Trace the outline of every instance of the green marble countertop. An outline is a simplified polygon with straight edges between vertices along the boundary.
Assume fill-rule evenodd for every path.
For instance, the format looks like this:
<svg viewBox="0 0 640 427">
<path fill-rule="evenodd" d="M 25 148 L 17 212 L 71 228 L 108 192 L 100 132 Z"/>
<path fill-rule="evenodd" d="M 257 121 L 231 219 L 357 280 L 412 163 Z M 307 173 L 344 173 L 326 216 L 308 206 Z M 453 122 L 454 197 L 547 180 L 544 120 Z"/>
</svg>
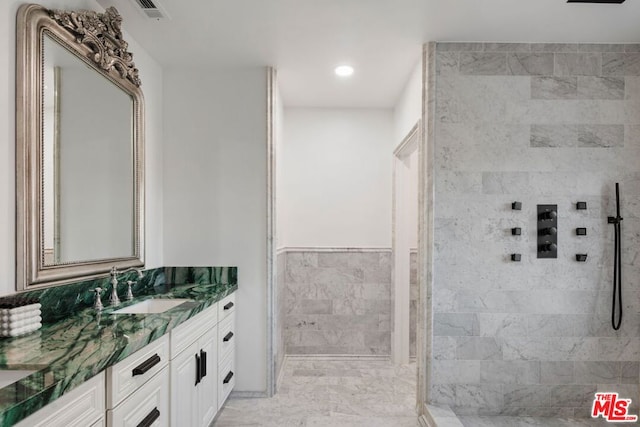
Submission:
<svg viewBox="0 0 640 427">
<path fill-rule="evenodd" d="M 108 307 L 100 314 L 89 308 L 52 324 L 45 324 L 39 331 L 22 337 L 0 340 L 0 369 L 19 369 L 38 370 L 35 373 L 15 383 L 0 389 L 0 426 L 10 426 L 23 419 L 94 376 L 167 333 L 180 324 L 237 290 L 237 285 L 194 284 L 157 287 L 148 295 L 138 297 L 115 308 Z M 159 298 L 186 298 L 196 303 L 186 303 L 159 314 L 111 314 L 116 310 L 146 299 Z"/>
</svg>

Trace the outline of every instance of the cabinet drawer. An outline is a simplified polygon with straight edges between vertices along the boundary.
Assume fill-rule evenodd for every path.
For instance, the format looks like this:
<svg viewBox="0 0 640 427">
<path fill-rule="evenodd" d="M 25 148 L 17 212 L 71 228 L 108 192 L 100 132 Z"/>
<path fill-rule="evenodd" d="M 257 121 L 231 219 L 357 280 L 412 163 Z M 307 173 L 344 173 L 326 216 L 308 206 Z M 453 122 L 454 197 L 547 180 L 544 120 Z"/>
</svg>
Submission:
<svg viewBox="0 0 640 427">
<path fill-rule="evenodd" d="M 221 362 L 219 366 L 218 377 L 218 409 L 220 409 L 234 387 L 236 378 L 235 375 L 235 355 L 232 353 L 229 357 Z"/>
<path fill-rule="evenodd" d="M 107 410 L 107 427 L 113 427 L 162 426 L 169 426 L 169 368 L 165 367 L 126 400 L 112 410 Z"/>
<path fill-rule="evenodd" d="M 99 374 L 68 393 L 16 424 L 17 427 L 33 427 L 37 426 L 50 427 L 83 427 L 91 425 L 97 422 L 99 423 L 99 419 L 104 417 L 105 389 L 104 373 Z"/>
<path fill-rule="evenodd" d="M 232 313 L 225 319 L 219 323 L 218 330 L 218 360 L 223 361 L 232 353 L 235 346 L 235 313 Z"/>
<path fill-rule="evenodd" d="M 218 320 L 221 321 L 231 314 L 235 312 L 235 297 L 236 293 L 234 292 L 218 302 Z"/>
<path fill-rule="evenodd" d="M 171 331 L 171 360 L 175 357 L 205 333 L 214 327 L 218 322 L 218 309 L 216 303 L 177 327 Z"/>
<path fill-rule="evenodd" d="M 115 365 L 107 369 L 107 408 L 111 409 L 118 405 L 122 400 L 135 391 L 163 368 L 166 366 L 169 360 L 169 335 L 164 336 L 148 345 Z"/>
</svg>

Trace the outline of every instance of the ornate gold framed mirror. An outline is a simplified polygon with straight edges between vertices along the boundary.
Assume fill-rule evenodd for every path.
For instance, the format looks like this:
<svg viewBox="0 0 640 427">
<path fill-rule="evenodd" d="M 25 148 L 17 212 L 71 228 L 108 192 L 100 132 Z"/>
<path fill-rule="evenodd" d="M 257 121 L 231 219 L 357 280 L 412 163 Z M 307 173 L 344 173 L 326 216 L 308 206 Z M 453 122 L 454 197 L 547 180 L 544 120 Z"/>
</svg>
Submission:
<svg viewBox="0 0 640 427">
<path fill-rule="evenodd" d="M 127 267 L 144 265 L 144 103 L 138 72 L 121 31 L 121 17 L 113 7 L 103 12 L 50 10 L 34 3 L 20 6 L 17 16 L 16 121 L 16 271 L 17 291 L 66 283 L 107 273 L 112 266 Z"/>
</svg>

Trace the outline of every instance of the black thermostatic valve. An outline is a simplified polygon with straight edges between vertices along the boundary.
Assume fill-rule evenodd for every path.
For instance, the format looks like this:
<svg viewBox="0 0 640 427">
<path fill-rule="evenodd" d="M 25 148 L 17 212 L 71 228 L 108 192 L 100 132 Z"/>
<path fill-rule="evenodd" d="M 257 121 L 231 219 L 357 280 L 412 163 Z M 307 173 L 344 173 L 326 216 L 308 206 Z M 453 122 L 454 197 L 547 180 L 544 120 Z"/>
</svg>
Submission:
<svg viewBox="0 0 640 427">
<path fill-rule="evenodd" d="M 538 205 L 537 208 L 537 258 L 557 258 L 557 238 L 558 228 L 557 205 Z"/>
</svg>

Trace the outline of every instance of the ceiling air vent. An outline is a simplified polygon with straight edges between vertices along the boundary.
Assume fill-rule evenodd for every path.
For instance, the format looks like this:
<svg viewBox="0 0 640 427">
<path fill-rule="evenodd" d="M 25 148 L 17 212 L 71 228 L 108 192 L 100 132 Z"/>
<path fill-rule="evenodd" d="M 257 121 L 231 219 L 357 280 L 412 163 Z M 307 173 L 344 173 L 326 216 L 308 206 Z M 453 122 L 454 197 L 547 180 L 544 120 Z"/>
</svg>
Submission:
<svg viewBox="0 0 640 427">
<path fill-rule="evenodd" d="M 165 19 L 170 19 L 169 15 L 166 12 L 162 6 L 155 0 L 135 0 L 135 2 L 141 9 L 144 14 L 149 18 L 158 20 Z"/>
</svg>

